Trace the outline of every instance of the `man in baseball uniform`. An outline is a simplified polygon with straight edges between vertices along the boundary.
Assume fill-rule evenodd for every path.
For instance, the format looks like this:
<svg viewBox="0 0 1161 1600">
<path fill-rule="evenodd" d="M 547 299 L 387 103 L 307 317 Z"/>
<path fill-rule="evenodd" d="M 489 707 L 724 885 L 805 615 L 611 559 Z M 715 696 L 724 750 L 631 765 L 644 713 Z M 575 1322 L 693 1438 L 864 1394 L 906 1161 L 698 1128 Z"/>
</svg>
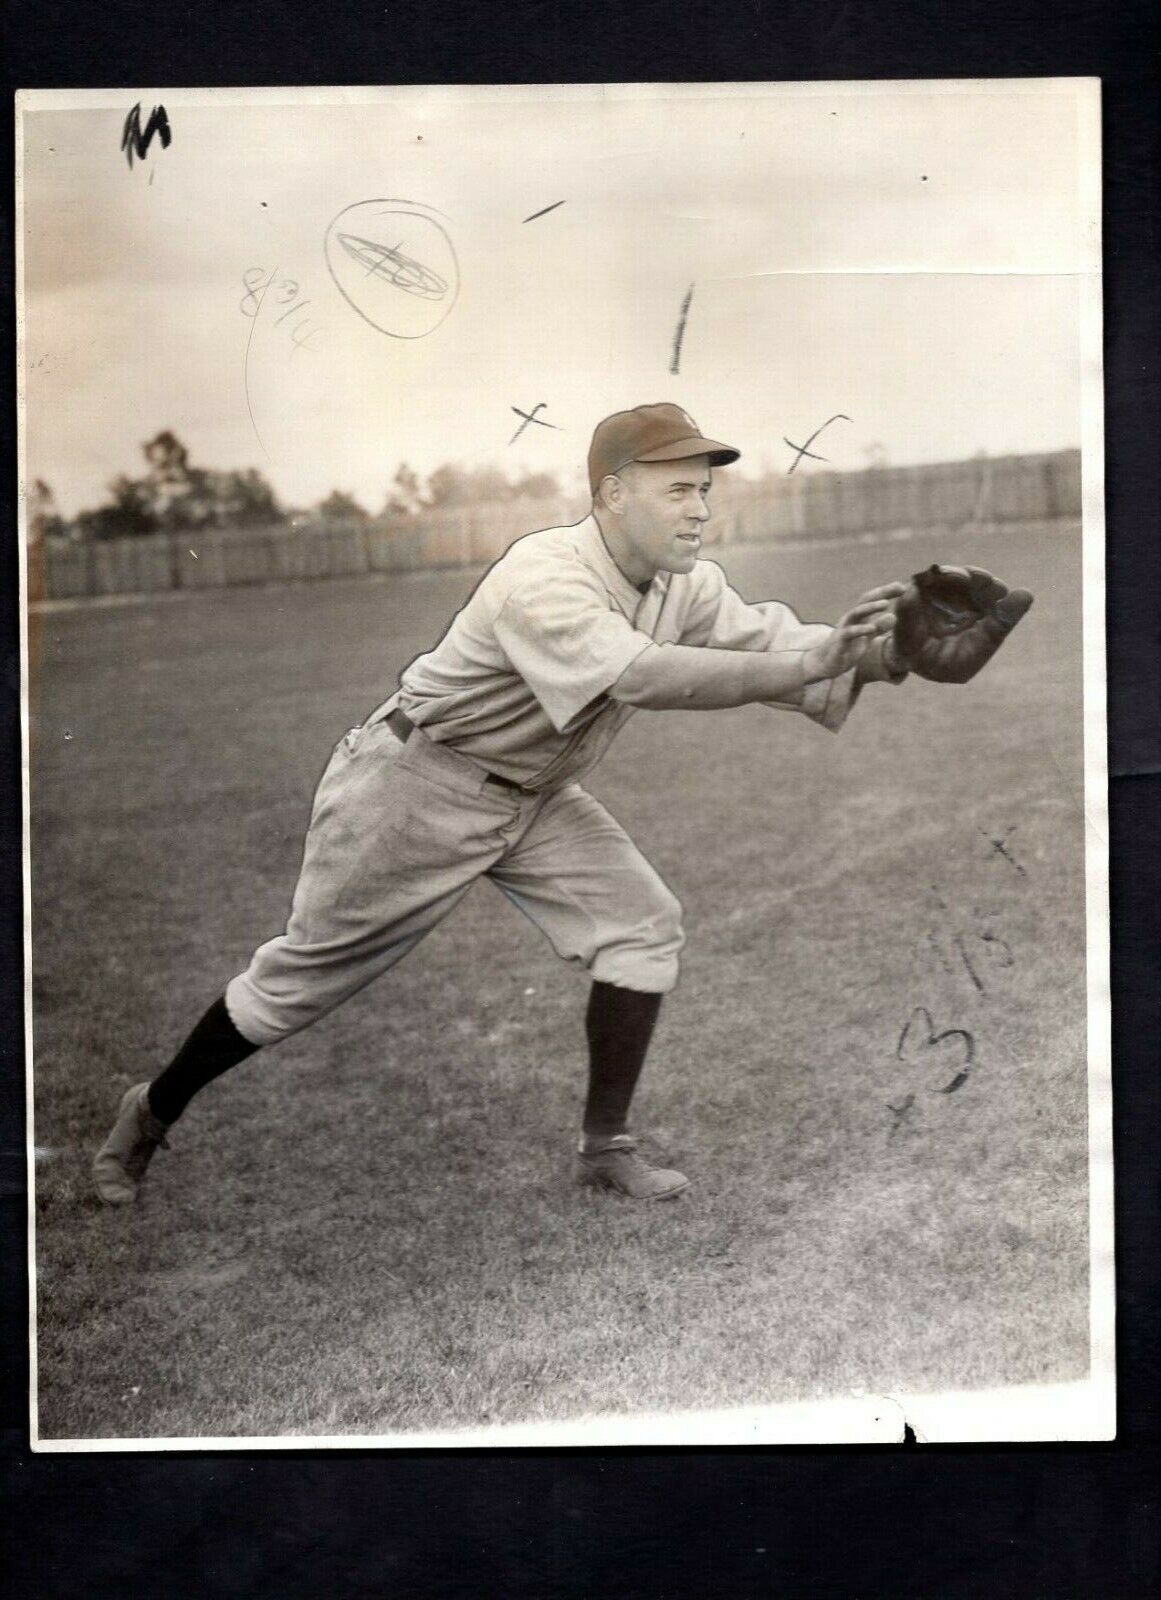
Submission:
<svg viewBox="0 0 1161 1600">
<path fill-rule="evenodd" d="M 313 1023 L 394 965 L 451 911 L 475 880 L 485 875 L 543 931 L 557 953 L 592 979 L 585 1018 L 590 1070 L 577 1161 L 578 1179 L 640 1200 L 672 1197 L 689 1185 L 684 1174 L 651 1166 L 628 1131 L 628 1113 L 662 999 L 676 985 L 683 934 L 680 903 L 617 822 L 580 784 L 634 710 L 709 710 L 758 703 L 794 710 L 837 732 L 866 682 L 899 682 L 913 668 L 930 677 L 958 675 L 933 669 L 949 649 L 977 671 L 1012 625 L 988 590 L 988 611 L 948 625 L 946 595 L 937 619 L 958 635 L 934 646 L 919 611 L 909 617 L 913 654 L 901 655 L 891 641 L 905 585 L 889 583 L 864 595 L 835 625 L 805 624 L 781 602 L 745 603 L 719 566 L 700 557 L 712 469 L 736 461 L 739 451 L 703 435 L 678 406 L 656 403 L 609 416 L 594 431 L 588 462 L 594 505 L 583 522 L 521 537 L 487 572 L 435 648 L 410 663 L 395 693 L 337 744 L 318 787 L 287 930 L 258 949 L 156 1079 L 126 1092 L 113 1130 L 93 1162 L 96 1190 L 110 1205 L 132 1202 L 151 1158 L 196 1091 L 236 1063 Z"/>
</svg>

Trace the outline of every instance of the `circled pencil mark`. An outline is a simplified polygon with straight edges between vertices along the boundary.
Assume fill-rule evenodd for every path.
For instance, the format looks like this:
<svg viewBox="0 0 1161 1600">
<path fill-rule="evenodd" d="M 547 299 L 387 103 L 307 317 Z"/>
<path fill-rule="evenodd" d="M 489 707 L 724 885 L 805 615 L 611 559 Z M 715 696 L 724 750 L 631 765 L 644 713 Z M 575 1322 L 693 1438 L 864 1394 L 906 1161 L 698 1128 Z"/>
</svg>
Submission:
<svg viewBox="0 0 1161 1600">
<path fill-rule="evenodd" d="M 341 295 L 362 320 L 389 337 L 405 339 L 424 338 L 443 323 L 457 300 L 460 284 L 458 258 L 441 214 L 421 203 L 400 199 L 375 199 L 345 207 L 330 223 L 324 241 L 324 253 L 330 275 Z"/>
<path fill-rule="evenodd" d="M 405 292 L 436 300 L 442 299 L 447 293 L 448 285 L 446 280 L 400 252 L 399 245 L 388 247 L 351 234 L 339 233 L 338 240 L 343 249 L 371 275 L 375 275 Z"/>
<path fill-rule="evenodd" d="M 820 434 L 835 420 L 853 421 L 850 417 L 845 414 L 839 413 L 832 416 L 810 435 L 804 446 L 797 445 L 784 436 L 784 442 L 788 447 L 797 452 L 795 459 L 788 470 L 787 475 L 791 475 L 803 457 L 819 461 L 824 461 L 828 459 L 810 451 L 809 447 Z"/>
</svg>

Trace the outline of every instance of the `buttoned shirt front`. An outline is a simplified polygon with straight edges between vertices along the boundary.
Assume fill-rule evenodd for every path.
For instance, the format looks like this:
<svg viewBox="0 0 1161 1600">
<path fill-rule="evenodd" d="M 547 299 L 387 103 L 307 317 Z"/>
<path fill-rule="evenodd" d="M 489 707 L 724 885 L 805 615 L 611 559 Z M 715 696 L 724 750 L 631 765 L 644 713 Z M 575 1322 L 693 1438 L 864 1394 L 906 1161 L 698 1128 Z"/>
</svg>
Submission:
<svg viewBox="0 0 1161 1600">
<path fill-rule="evenodd" d="M 803 623 L 788 605 L 775 601 L 748 603 L 732 588 L 717 563 L 700 558 L 689 574 L 660 572 L 640 591 L 624 576 L 609 553 L 594 517 L 573 525 L 542 530 L 519 538 L 483 577 L 438 644 L 406 667 L 392 700 L 433 741 L 446 744 L 498 775 L 534 789 L 553 789 L 580 777 L 597 763 L 635 708 L 611 700 L 608 692 L 634 659 L 650 645 L 676 644 L 740 650 L 804 650 L 828 637 L 830 625 Z M 863 680 L 887 676 L 877 658 L 864 669 L 810 685 L 792 703 L 770 702 L 799 711 L 833 731 L 842 725 Z"/>
</svg>

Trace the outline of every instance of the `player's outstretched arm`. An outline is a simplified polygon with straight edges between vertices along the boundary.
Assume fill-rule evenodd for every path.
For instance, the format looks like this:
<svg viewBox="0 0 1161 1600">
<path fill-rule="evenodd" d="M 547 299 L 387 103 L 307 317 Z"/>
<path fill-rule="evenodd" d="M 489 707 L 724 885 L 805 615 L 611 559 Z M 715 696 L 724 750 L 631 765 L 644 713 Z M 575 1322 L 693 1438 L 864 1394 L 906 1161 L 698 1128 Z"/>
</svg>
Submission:
<svg viewBox="0 0 1161 1600">
<path fill-rule="evenodd" d="M 811 648 L 770 651 L 740 651 L 699 646 L 650 645 L 637 656 L 608 691 L 612 699 L 644 709 L 726 709 L 754 703 L 773 702 L 793 705 L 810 683 L 842 675 L 856 663 L 874 637 L 894 627 L 893 600 L 903 592 L 903 585 L 891 584 L 866 593 L 824 640 Z"/>
</svg>

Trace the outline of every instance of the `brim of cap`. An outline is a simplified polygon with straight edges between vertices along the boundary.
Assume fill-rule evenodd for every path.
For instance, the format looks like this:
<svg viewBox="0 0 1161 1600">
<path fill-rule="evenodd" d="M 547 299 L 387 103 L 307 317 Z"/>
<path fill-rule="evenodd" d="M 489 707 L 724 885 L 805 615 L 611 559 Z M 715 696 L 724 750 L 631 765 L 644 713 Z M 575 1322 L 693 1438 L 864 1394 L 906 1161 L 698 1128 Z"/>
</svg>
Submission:
<svg viewBox="0 0 1161 1600">
<path fill-rule="evenodd" d="M 655 462 L 685 459 L 702 455 L 708 455 L 711 466 L 722 466 L 730 464 L 739 459 L 741 451 L 716 441 L 710 440 L 694 435 L 633 458 L 645 462 Z"/>
</svg>

